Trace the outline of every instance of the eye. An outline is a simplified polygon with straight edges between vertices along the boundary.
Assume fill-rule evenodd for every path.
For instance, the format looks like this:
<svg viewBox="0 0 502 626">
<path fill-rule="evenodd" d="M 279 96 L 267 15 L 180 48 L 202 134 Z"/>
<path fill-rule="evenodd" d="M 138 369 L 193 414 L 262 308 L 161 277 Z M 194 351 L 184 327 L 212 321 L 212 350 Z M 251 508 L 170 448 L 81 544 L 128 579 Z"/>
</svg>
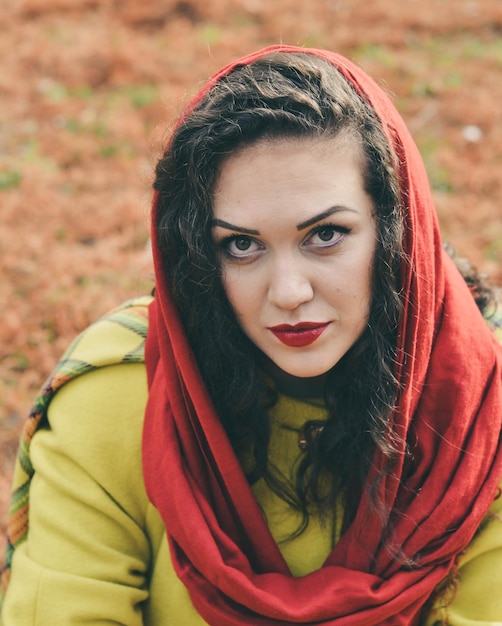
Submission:
<svg viewBox="0 0 502 626">
<path fill-rule="evenodd" d="M 328 242 L 332 240 L 335 235 L 335 230 L 331 227 L 322 227 L 316 232 L 316 236 L 323 242 Z"/>
<path fill-rule="evenodd" d="M 325 224 L 317 227 L 309 233 L 305 241 L 305 245 L 321 248 L 329 248 L 337 245 L 342 242 L 346 235 L 350 232 L 349 229 L 336 225 Z"/>
<path fill-rule="evenodd" d="M 228 257 L 236 259 L 245 259 L 251 257 L 261 249 L 260 244 L 250 237 L 243 235 L 233 235 L 226 238 L 218 245 Z"/>
<path fill-rule="evenodd" d="M 245 252 L 249 250 L 251 243 L 250 239 L 246 237 L 236 237 L 231 243 L 234 247 L 237 250 L 241 252 Z"/>
</svg>

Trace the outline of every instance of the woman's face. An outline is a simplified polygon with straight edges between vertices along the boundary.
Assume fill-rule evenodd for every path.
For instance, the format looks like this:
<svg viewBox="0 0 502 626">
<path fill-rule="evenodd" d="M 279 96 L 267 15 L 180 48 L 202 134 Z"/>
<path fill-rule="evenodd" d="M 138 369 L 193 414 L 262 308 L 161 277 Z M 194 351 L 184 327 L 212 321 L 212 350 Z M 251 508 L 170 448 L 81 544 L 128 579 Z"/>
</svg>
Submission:
<svg viewBox="0 0 502 626">
<path fill-rule="evenodd" d="M 295 138 L 262 140 L 235 153 L 224 162 L 215 186 L 214 201 L 213 239 L 220 252 L 225 290 L 242 328 L 251 340 L 283 374 L 304 379 L 322 376 L 341 359 L 363 332 L 368 318 L 371 296 L 371 278 L 376 236 L 373 201 L 364 189 L 362 149 L 355 139 L 343 135 L 333 138 Z"/>
</svg>

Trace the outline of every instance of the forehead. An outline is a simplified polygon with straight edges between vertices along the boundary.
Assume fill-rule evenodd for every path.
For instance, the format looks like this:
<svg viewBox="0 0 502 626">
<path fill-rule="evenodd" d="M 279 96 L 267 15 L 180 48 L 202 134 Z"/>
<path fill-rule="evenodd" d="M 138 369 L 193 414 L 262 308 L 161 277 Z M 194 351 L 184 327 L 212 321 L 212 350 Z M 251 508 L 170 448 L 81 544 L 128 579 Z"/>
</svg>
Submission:
<svg viewBox="0 0 502 626">
<path fill-rule="evenodd" d="M 333 137 L 263 139 L 253 144 L 241 148 L 226 159 L 221 166 L 214 189 L 213 200 L 213 216 L 223 219 L 250 218 L 279 212 L 291 216 L 300 221 L 309 217 L 312 211 L 323 210 L 334 204 L 357 205 L 366 203 L 367 195 L 365 190 L 363 150 L 360 139 L 344 132 Z"/>
</svg>

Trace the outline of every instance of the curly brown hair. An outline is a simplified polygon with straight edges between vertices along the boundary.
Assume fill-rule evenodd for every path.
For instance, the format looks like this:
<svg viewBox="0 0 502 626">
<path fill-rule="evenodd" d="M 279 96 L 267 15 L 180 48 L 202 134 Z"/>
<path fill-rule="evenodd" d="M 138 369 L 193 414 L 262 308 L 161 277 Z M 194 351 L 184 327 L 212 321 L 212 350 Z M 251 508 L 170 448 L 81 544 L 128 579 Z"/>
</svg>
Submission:
<svg viewBox="0 0 502 626">
<path fill-rule="evenodd" d="M 313 502 L 321 513 L 333 513 L 335 500 L 342 499 L 344 506 L 344 527 L 353 519 L 376 446 L 389 459 L 383 474 L 391 471 L 395 446 L 388 424 L 399 390 L 394 374 L 397 328 L 402 308 L 399 279 L 402 257 L 402 225 L 399 190 L 393 155 L 379 119 L 373 110 L 333 65 L 308 53 L 273 53 L 236 69 L 217 82 L 181 121 L 156 169 L 155 189 L 159 192 L 156 227 L 171 291 L 202 374 L 218 414 L 237 453 L 252 452 L 253 461 L 247 472 L 250 483 L 262 477 L 278 495 L 303 513 L 303 529 Z M 264 139 L 291 137 L 319 138 L 338 135 L 342 131 L 361 143 L 365 157 L 364 181 L 376 209 L 377 244 L 372 277 L 372 298 L 367 328 L 353 347 L 329 373 L 325 388 L 325 400 L 329 416 L 322 432 L 304 454 L 296 470 L 296 483 L 291 486 L 277 470 L 267 454 L 269 427 L 267 409 L 275 399 L 260 370 L 261 354 L 242 331 L 224 292 L 217 252 L 211 238 L 212 196 L 216 178 L 226 158 L 239 148 Z"/>
</svg>

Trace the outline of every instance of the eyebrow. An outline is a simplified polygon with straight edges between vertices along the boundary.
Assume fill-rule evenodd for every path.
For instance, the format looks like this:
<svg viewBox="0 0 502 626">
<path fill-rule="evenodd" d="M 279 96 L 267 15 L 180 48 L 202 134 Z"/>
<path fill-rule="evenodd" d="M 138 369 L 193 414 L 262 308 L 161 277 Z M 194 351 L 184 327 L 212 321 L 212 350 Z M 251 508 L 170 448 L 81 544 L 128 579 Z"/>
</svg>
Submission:
<svg viewBox="0 0 502 626">
<path fill-rule="evenodd" d="M 255 229 L 251 229 L 239 226 L 237 226 L 223 220 L 217 219 L 212 219 L 212 227 L 219 226 L 226 229 L 238 231 L 246 234 L 255 235 L 260 235 L 259 231 Z"/>
<path fill-rule="evenodd" d="M 297 230 L 299 231 L 304 229 L 326 218 L 335 213 L 342 211 L 351 211 L 353 210 L 345 206 L 335 205 L 305 221 L 297 225 Z"/>
<path fill-rule="evenodd" d="M 296 227 L 299 232 L 335 213 L 342 211 L 352 211 L 352 209 L 344 206 L 336 205 L 298 224 Z M 259 231 L 255 229 L 251 229 L 231 224 L 231 223 L 216 218 L 212 220 L 212 227 L 219 226 L 226 229 L 237 231 L 247 234 L 254 235 L 260 235 Z"/>
</svg>

